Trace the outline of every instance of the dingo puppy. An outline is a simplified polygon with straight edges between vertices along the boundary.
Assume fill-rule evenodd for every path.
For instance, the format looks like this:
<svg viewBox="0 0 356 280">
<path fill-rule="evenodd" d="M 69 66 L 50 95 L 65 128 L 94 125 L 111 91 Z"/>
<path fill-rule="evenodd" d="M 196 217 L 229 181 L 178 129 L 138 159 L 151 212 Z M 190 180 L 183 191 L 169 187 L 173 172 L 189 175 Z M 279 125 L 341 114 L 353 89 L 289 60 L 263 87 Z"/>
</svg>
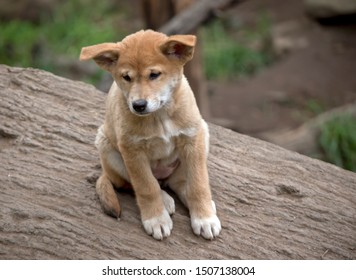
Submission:
<svg viewBox="0 0 356 280">
<path fill-rule="evenodd" d="M 119 218 L 121 209 L 113 186 L 120 187 L 131 184 L 134 190 L 139 208 L 144 229 L 158 241 L 170 235 L 173 225 L 170 215 L 175 211 L 174 201 L 165 191 L 161 190 L 160 183 L 164 181 L 174 191 L 189 210 L 193 232 L 207 239 L 212 239 L 220 234 L 221 227 L 211 195 L 207 167 L 207 160 L 209 140 L 208 126 L 199 113 L 193 93 L 183 73 L 183 65 L 192 58 L 197 37 L 190 35 L 181 35 L 169 36 L 150 30 L 138 32 L 127 37 L 123 41 L 116 43 L 105 43 L 83 48 L 80 56 L 81 60 L 93 59 L 102 68 L 112 74 L 114 81 L 108 95 L 105 122 L 98 130 L 96 145 L 99 151 L 103 171 L 96 184 L 96 189 L 105 213 Z"/>
</svg>

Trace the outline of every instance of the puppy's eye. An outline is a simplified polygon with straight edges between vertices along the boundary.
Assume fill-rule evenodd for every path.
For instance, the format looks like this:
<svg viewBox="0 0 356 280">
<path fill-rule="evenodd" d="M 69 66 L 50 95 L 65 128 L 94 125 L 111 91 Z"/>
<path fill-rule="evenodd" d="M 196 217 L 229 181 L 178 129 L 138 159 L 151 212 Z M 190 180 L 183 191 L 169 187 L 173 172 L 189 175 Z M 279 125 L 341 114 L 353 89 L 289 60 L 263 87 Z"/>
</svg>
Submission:
<svg viewBox="0 0 356 280">
<path fill-rule="evenodd" d="M 158 78 L 161 74 L 162 73 L 159 72 L 155 73 L 150 73 L 149 78 L 150 80 L 154 80 Z"/>
<path fill-rule="evenodd" d="M 130 82 L 131 82 L 131 77 L 130 76 L 126 74 L 127 75 L 124 75 L 122 76 L 125 81 Z"/>
</svg>

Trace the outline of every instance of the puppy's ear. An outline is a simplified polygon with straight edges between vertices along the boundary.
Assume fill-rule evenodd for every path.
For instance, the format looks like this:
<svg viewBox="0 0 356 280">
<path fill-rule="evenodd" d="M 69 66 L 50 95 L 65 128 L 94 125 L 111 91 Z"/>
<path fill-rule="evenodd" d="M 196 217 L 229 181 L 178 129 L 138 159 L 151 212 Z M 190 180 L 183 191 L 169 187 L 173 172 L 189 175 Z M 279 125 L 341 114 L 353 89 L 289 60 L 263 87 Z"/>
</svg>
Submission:
<svg viewBox="0 0 356 280">
<path fill-rule="evenodd" d="M 168 38 L 160 47 L 161 50 L 163 54 L 167 56 L 171 59 L 175 59 L 178 60 L 184 64 L 190 60 L 192 59 L 194 53 L 194 49 L 196 42 L 196 36 L 192 35 L 175 35 L 168 37 Z"/>
<path fill-rule="evenodd" d="M 119 48 L 118 44 L 114 43 L 104 43 L 96 45 L 95 45 L 82 48 L 80 56 L 80 60 L 85 60 L 94 59 L 95 62 L 102 68 L 107 71 L 111 72 L 112 69 L 114 65 L 115 66 L 118 60 L 119 56 Z"/>
</svg>

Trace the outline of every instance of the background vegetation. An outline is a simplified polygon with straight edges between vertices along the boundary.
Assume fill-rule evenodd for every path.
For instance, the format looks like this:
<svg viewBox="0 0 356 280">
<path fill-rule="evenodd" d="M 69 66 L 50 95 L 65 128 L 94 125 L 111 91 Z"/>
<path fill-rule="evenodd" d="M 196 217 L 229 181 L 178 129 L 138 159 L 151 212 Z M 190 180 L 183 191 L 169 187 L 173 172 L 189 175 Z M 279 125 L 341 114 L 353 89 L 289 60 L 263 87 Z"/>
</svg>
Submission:
<svg viewBox="0 0 356 280">
<path fill-rule="evenodd" d="M 56 8 L 56 12 L 50 15 L 42 14 L 39 22 L 35 23 L 27 21 L 15 20 L 0 23 L 1 28 L 0 34 L 1 38 L 0 43 L 0 62 L 12 66 L 30 67 L 39 68 L 61 75 L 71 77 L 71 72 L 69 68 L 78 60 L 79 54 L 82 47 L 107 41 L 118 40 L 126 35 L 125 29 L 115 27 L 115 23 L 120 17 L 124 17 L 125 13 L 113 13 L 113 3 L 110 1 L 100 1 L 88 0 L 84 6 L 81 0 L 76 0 L 72 1 L 61 1 Z M 97 72 L 92 74 L 91 78 L 95 81 L 102 71 L 97 70 Z"/>
<path fill-rule="evenodd" d="M 349 115 L 344 115 L 336 118 L 328 122 L 321 128 L 320 143 L 322 149 L 325 155 L 326 160 L 343 168 L 356 172 L 356 117 Z"/>
<path fill-rule="evenodd" d="M 113 9 L 113 1 L 100 1 L 88 0 L 86 5 L 82 5 L 82 0 L 61 1 L 53 15 L 42 15 L 39 24 L 26 21 L 16 20 L 1 23 L 0 61 L 5 64 L 15 66 L 40 68 L 60 75 L 71 76 L 61 66 L 60 59 L 76 61 L 81 47 L 107 41 L 118 41 L 130 33 L 130 29 L 119 23 L 121 18 L 126 17 L 125 8 Z M 247 76 L 253 74 L 271 62 L 271 54 L 262 50 L 252 49 L 249 45 L 256 36 L 267 37 L 269 29 L 267 17 L 262 17 L 255 28 L 247 30 L 244 35 L 245 41 L 239 43 L 227 33 L 227 26 L 222 20 L 217 20 L 206 26 L 201 30 L 203 51 L 205 62 L 205 72 L 208 79 L 220 79 L 235 78 L 239 76 Z M 98 73 L 95 73 L 92 77 L 96 81 Z"/>
<path fill-rule="evenodd" d="M 262 15 L 254 27 L 244 29 L 243 33 L 238 35 L 238 39 L 233 38 L 228 32 L 229 28 L 228 24 L 224 24 L 223 20 L 216 20 L 202 28 L 201 31 L 205 72 L 207 79 L 235 79 L 239 77 L 243 77 L 250 76 L 267 66 L 272 62 L 273 58 L 272 52 L 266 47 L 270 34 L 270 22 L 267 15 Z M 257 41 L 262 42 L 257 49 L 253 47 L 253 43 Z"/>
</svg>

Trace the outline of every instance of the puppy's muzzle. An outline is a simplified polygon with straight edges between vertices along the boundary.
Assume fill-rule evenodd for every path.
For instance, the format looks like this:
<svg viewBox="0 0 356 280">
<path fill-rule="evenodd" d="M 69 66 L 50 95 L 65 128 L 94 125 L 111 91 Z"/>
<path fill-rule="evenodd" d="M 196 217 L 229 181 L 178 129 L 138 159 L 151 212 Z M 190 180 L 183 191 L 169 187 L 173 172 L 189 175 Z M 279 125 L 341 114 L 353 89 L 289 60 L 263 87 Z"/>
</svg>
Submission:
<svg viewBox="0 0 356 280">
<path fill-rule="evenodd" d="M 132 106 L 136 113 L 137 112 L 139 114 L 144 114 L 147 108 L 148 102 L 144 99 L 139 99 L 137 100 L 132 102 Z"/>
</svg>

